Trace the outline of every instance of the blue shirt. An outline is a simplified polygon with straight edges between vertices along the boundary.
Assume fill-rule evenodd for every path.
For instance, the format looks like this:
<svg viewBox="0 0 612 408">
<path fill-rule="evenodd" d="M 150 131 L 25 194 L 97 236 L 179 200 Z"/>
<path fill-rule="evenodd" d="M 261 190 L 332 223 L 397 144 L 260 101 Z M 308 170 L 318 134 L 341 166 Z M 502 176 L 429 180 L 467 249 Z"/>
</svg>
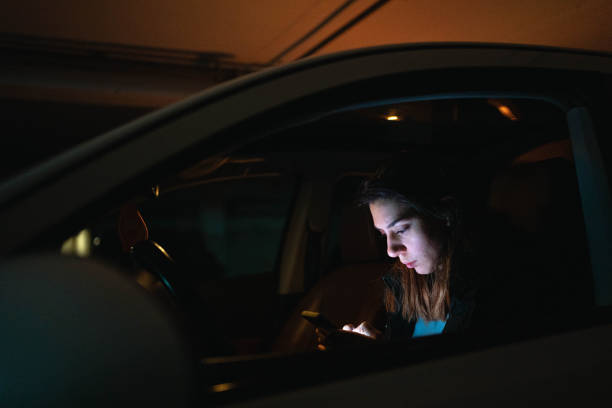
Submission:
<svg viewBox="0 0 612 408">
<path fill-rule="evenodd" d="M 419 318 L 416 322 L 413 334 L 412 336 L 413 338 L 432 335 L 441 334 L 446 324 L 446 320 L 440 320 L 426 321 L 421 318 Z"/>
</svg>

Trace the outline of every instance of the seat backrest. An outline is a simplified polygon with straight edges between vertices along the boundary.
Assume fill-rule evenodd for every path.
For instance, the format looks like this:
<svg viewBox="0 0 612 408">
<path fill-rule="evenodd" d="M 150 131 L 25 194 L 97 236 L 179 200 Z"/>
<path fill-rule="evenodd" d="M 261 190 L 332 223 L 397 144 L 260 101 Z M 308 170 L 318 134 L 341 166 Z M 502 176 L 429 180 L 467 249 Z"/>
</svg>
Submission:
<svg viewBox="0 0 612 408">
<path fill-rule="evenodd" d="M 284 325 L 273 347 L 274 351 L 293 352 L 314 350 L 317 343 L 313 326 L 300 316 L 301 310 L 309 310 L 321 313 L 340 326 L 347 323 L 356 324 L 365 321 L 380 327 L 380 321 L 383 304 L 382 296 L 383 290 L 382 276 L 391 266 L 381 255 L 380 248 L 374 237 L 370 226 L 371 220 L 367 208 L 358 208 L 348 203 L 340 213 L 339 243 L 340 262 L 315 284 L 313 288 L 303 297 Z"/>
<path fill-rule="evenodd" d="M 504 292 L 503 296 L 492 295 L 506 303 L 503 307 L 508 316 L 522 315 L 526 318 L 540 316 L 557 316 L 565 314 L 578 314 L 579 310 L 591 302 L 592 290 L 588 262 L 588 250 L 585 235 L 583 218 L 574 167 L 571 161 L 560 157 L 536 162 L 522 163 L 503 170 L 496 176 L 491 185 L 489 200 L 489 207 L 494 216 L 506 223 L 508 228 L 499 228 L 499 223 L 490 229 L 490 259 L 492 286 Z"/>
<path fill-rule="evenodd" d="M 350 265 L 365 262 L 373 262 L 381 260 L 385 255 L 383 249 L 374 234 L 373 228 L 370 227 L 372 223 L 371 217 L 368 209 L 364 207 L 348 206 L 343 209 L 340 218 L 339 238 L 340 260 L 340 265 Z"/>
</svg>

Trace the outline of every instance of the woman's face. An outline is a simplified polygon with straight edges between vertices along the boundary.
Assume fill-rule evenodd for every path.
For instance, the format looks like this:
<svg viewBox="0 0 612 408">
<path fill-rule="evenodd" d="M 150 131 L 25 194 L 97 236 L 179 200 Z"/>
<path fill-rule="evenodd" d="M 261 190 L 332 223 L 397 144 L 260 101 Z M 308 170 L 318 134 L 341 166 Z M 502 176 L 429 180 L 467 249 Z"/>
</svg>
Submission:
<svg viewBox="0 0 612 408">
<path fill-rule="evenodd" d="M 388 256 L 398 259 L 409 268 L 414 269 L 418 274 L 425 275 L 432 273 L 438 261 L 442 246 L 439 232 L 435 234 L 426 226 L 421 218 L 412 214 L 407 208 L 394 200 L 380 199 L 369 205 L 373 221 L 375 227 L 386 239 Z"/>
</svg>

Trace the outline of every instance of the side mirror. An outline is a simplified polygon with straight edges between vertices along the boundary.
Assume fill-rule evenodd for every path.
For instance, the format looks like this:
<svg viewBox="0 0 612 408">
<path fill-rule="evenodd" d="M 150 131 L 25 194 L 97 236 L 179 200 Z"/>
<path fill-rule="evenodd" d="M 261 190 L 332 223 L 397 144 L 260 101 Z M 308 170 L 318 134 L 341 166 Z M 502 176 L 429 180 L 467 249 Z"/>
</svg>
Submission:
<svg viewBox="0 0 612 408">
<path fill-rule="evenodd" d="M 151 406 L 191 406 L 195 398 L 197 358 L 192 355 L 187 341 L 171 315 L 155 298 L 129 278 L 113 268 L 92 261 L 51 254 L 38 254 L 3 262 L 0 266 L 0 362 L 0 378 L 3 403 L 9 406 Z"/>
</svg>

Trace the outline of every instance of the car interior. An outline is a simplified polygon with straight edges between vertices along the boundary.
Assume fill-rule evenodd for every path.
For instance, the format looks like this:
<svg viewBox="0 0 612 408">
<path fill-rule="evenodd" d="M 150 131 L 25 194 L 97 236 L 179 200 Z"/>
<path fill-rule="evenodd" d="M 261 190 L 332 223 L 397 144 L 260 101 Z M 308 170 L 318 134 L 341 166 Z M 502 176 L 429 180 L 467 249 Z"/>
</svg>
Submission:
<svg viewBox="0 0 612 408">
<path fill-rule="evenodd" d="M 593 306 L 592 281 L 573 154 L 564 112 L 548 102 L 533 99 L 443 98 L 429 100 L 385 102 L 330 112 L 314 120 L 281 129 L 221 155 L 207 156 L 147 187 L 148 195 L 137 195 L 102 214 L 60 245 L 63 255 L 99 259 L 124 269 L 135 280 L 181 317 L 206 365 L 221 365 L 256 356 L 319 354 L 314 326 L 300 316 L 302 310 L 318 311 L 337 324 L 369 322 L 380 329 L 384 324 L 381 278 L 393 264 L 379 235 L 373 229 L 368 209 L 355 204 L 360 183 L 396 152 L 442 157 L 452 170 L 452 179 L 480 238 L 478 249 L 490 264 L 492 291 L 483 295 L 483 311 L 478 317 L 499 333 L 528 336 L 548 325 L 564 326 Z"/>
</svg>

